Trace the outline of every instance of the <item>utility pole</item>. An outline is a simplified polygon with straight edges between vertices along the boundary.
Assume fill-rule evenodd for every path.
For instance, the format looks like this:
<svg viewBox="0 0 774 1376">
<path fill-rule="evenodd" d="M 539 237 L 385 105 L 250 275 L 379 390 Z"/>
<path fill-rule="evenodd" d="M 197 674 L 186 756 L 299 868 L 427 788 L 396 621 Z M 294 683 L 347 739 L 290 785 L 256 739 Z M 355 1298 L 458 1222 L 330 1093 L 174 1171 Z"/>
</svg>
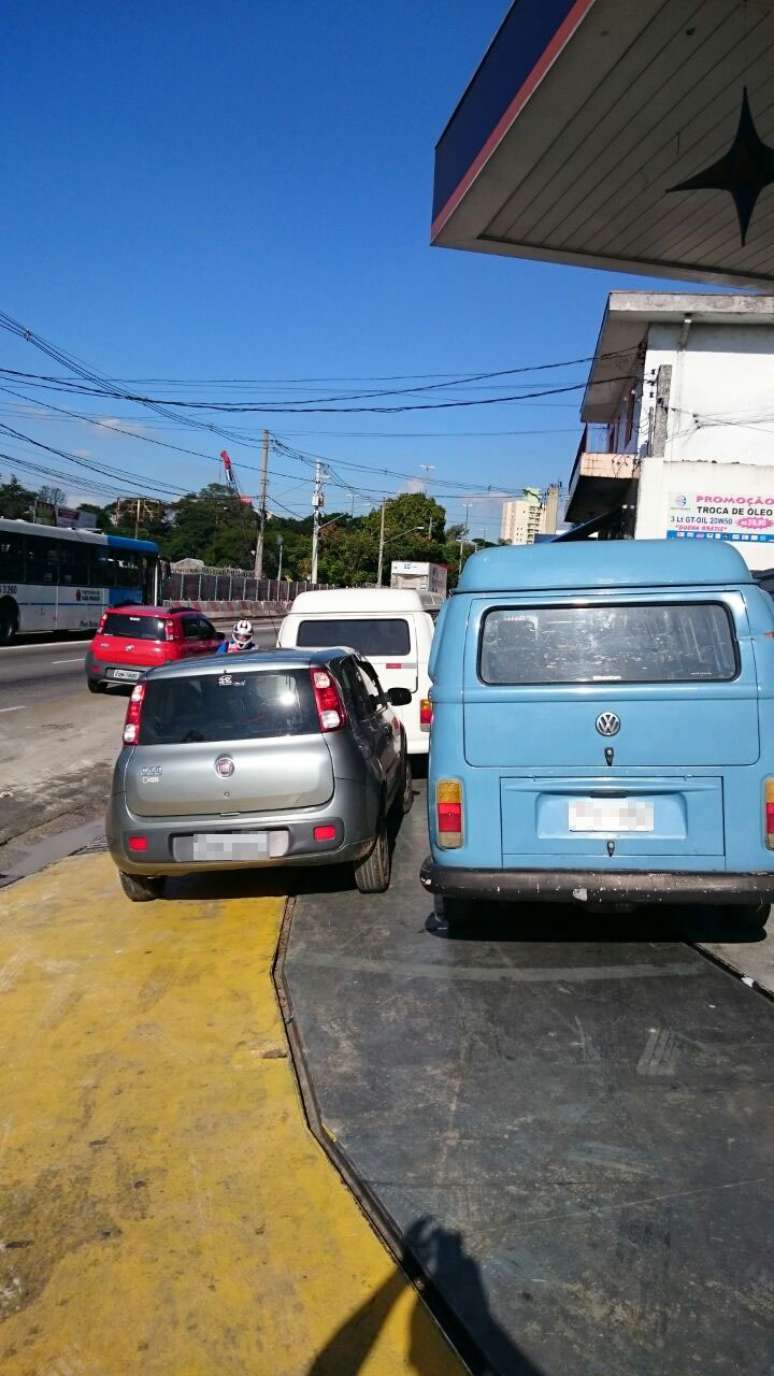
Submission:
<svg viewBox="0 0 774 1376">
<path fill-rule="evenodd" d="M 381 503 L 379 546 L 378 555 L 377 586 L 381 588 L 383 577 L 383 563 L 385 536 L 385 521 L 386 497 Z"/>
<path fill-rule="evenodd" d="M 261 467 L 261 483 L 259 505 L 259 524 L 256 544 L 254 574 L 256 580 L 261 580 L 263 575 L 263 561 L 265 529 L 267 514 L 268 464 L 269 448 L 269 431 L 264 428 Z"/>
<path fill-rule="evenodd" d="M 141 500 L 138 496 L 136 503 L 135 527 L 134 538 L 138 540 L 140 522 Z"/>
<path fill-rule="evenodd" d="M 278 583 L 281 581 L 282 575 L 283 551 L 284 541 L 282 536 L 280 535 L 277 540 L 278 546 L 278 568 L 277 577 Z"/>
<path fill-rule="evenodd" d="M 462 565 L 463 551 L 468 531 L 469 515 L 470 505 L 465 503 L 465 522 L 461 533 L 460 540 L 459 567 L 460 573 L 462 569 Z"/>
<path fill-rule="evenodd" d="M 312 584 L 316 585 L 318 581 L 318 566 L 320 519 L 321 511 L 324 505 L 324 493 L 323 489 L 324 473 L 323 467 L 319 460 L 315 463 L 315 475 L 312 501 L 313 511 L 313 523 L 311 577 Z"/>
</svg>

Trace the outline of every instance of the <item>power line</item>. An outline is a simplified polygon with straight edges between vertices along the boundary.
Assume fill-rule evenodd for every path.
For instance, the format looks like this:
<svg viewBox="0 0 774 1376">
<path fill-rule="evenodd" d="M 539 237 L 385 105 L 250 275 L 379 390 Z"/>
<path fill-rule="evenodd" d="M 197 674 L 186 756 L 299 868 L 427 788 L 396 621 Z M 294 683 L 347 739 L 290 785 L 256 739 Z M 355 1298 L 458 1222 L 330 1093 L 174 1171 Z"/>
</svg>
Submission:
<svg viewBox="0 0 774 1376">
<path fill-rule="evenodd" d="M 57 406 L 49 401 L 36 402 L 25 394 L 0 384 L 0 390 L 21 400 L 40 405 L 49 410 L 107 430 L 110 434 L 119 434 L 137 441 L 168 449 L 216 463 L 219 467 L 220 461 L 214 455 L 154 438 L 70 409 Z M 335 462 L 340 467 L 350 467 L 362 472 L 384 475 L 400 479 L 411 479 L 417 476 L 412 472 L 365 464 L 357 464 L 347 460 L 333 460 L 285 445 L 273 435 L 273 445 L 289 458 L 312 465 L 318 456 L 325 462 Z M 425 480 L 430 484 L 459 488 L 466 491 L 483 486 L 475 483 L 458 483 L 454 480 L 439 478 Z M 251 465 L 240 460 L 239 467 L 258 474 L 261 470 L 258 465 Z M 300 482 L 294 475 L 275 470 L 277 476 Z M 381 494 L 385 489 L 369 489 L 372 493 L 377 491 Z M 352 491 L 346 483 L 342 481 L 342 486 Z M 490 490 L 491 485 L 486 485 L 485 490 Z M 30 443 L 37 443 L 25 436 Z"/>
<path fill-rule="evenodd" d="M 25 378 L 28 385 L 70 395 L 96 396 L 128 401 L 148 407 L 167 417 L 176 415 L 164 408 L 173 407 L 183 411 L 210 411 L 227 414 L 281 414 L 298 415 L 321 414 L 399 414 L 408 412 L 446 410 L 516 403 L 547 396 L 565 395 L 571 392 L 587 391 L 594 387 L 628 380 L 629 374 L 619 375 L 596 382 L 583 382 L 501 396 L 378 406 L 337 406 L 319 404 L 317 399 L 288 405 L 283 402 L 230 402 L 214 400 L 188 400 L 177 398 L 157 398 L 115 389 L 114 385 L 100 382 L 90 387 L 76 381 L 0 368 L 0 375 Z M 225 434 L 210 423 L 188 421 L 198 427 Z M 324 398 L 319 401 L 337 400 Z"/>
<path fill-rule="evenodd" d="M 521 365 L 506 369 L 492 370 L 475 369 L 387 375 L 330 375 L 284 378 L 212 378 L 136 377 L 118 379 L 125 383 L 152 385 L 197 386 L 209 385 L 222 386 L 244 385 L 249 386 L 286 386 L 319 383 L 387 382 L 391 381 L 400 382 L 433 379 L 451 380 L 451 384 L 485 378 L 556 368 L 573 366 L 593 361 L 596 355 L 592 355 L 566 360 L 529 365 Z M 606 358 L 619 357 L 636 351 L 636 347 L 608 353 L 600 356 Z"/>
</svg>

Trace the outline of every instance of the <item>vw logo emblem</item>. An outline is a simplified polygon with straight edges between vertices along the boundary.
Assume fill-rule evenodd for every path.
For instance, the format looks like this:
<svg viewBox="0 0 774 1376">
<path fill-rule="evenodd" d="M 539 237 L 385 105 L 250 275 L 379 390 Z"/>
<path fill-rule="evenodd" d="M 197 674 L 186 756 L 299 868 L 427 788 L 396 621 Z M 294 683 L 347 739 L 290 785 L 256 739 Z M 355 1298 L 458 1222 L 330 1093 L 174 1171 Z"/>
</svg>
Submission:
<svg viewBox="0 0 774 1376">
<path fill-rule="evenodd" d="M 613 711 L 608 711 L 600 713 L 596 720 L 596 729 L 598 733 L 605 737 L 610 737 L 614 736 L 619 732 L 621 723 L 619 717 Z"/>
<path fill-rule="evenodd" d="M 215 769 L 219 776 L 225 778 L 231 777 L 235 770 L 235 765 L 233 759 L 225 754 L 217 758 L 215 762 Z"/>
</svg>

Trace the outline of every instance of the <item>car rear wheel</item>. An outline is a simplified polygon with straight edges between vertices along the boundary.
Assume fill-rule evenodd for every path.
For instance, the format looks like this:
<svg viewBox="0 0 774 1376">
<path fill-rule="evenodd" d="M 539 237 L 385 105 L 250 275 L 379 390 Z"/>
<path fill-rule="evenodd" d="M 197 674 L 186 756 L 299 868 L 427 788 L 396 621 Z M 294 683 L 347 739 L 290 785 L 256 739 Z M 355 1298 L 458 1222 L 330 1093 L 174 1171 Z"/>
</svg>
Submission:
<svg viewBox="0 0 774 1376">
<path fill-rule="evenodd" d="M 87 686 L 90 693 L 104 693 L 107 689 L 107 684 L 101 680 L 87 679 Z"/>
<path fill-rule="evenodd" d="M 373 849 L 365 859 L 355 864 L 354 869 L 355 882 L 359 892 L 367 894 L 385 892 L 389 886 L 391 873 L 391 859 L 388 835 L 386 825 L 383 824 L 378 832 Z"/>
<path fill-rule="evenodd" d="M 126 896 L 133 902 L 147 902 L 161 897 L 164 889 L 164 877 L 156 877 L 131 875 L 124 872 L 119 872 L 120 883 Z"/>
</svg>

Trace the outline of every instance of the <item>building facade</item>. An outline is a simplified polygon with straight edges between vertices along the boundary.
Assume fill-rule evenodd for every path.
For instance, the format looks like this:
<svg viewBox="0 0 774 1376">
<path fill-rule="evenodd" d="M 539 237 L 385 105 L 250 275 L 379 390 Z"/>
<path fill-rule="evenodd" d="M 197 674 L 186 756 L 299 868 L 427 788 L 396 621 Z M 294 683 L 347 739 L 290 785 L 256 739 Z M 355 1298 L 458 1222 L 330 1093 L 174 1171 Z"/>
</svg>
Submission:
<svg viewBox="0 0 774 1376">
<path fill-rule="evenodd" d="M 504 501 L 502 509 L 500 539 L 512 545 L 533 544 L 538 534 L 552 534 L 557 530 L 561 489 L 559 484 L 554 484 L 544 491 L 537 488 L 525 488 L 523 497 Z"/>
<path fill-rule="evenodd" d="M 621 537 L 724 540 L 734 542 L 753 569 L 774 566 L 774 395 L 770 384 L 774 371 L 774 300 L 770 297 L 614 292 L 610 295 L 580 415 L 586 424 L 571 477 L 567 520 L 597 526 L 597 534 Z"/>
</svg>

